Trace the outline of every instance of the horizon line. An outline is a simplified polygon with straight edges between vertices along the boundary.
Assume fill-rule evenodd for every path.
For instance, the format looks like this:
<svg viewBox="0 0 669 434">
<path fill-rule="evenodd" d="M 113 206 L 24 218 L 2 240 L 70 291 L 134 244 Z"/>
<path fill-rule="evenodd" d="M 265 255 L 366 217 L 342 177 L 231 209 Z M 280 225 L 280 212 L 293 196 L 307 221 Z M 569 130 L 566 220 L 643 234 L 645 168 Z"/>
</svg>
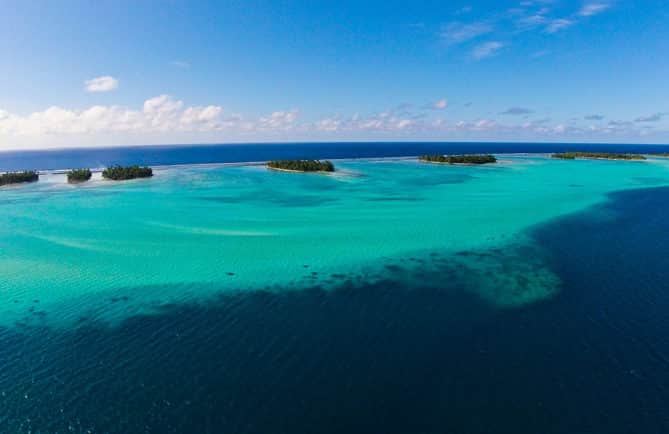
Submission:
<svg viewBox="0 0 669 434">
<path fill-rule="evenodd" d="M 596 146 L 605 145 L 628 146 L 669 146 L 669 143 L 644 143 L 622 142 L 596 142 L 520 141 L 472 140 L 455 141 L 441 140 L 385 140 L 381 141 L 375 140 L 324 140 L 322 141 L 274 141 L 230 142 L 174 143 L 167 144 L 163 143 L 154 143 L 100 146 L 82 146 L 17 149 L 0 149 L 0 153 L 43 152 L 74 151 L 83 151 L 115 149 L 150 148 L 202 147 L 219 146 L 243 146 L 266 145 L 306 145 L 329 144 L 444 144 L 487 144 L 510 145 L 526 145 L 530 144 L 541 145 L 555 145 Z"/>
</svg>

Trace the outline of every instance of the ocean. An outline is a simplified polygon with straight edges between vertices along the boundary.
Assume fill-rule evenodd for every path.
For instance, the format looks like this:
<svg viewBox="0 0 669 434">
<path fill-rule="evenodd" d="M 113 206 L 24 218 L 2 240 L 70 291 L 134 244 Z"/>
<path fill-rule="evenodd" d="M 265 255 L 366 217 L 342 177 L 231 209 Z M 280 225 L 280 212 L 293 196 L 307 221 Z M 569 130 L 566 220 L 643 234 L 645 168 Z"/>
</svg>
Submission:
<svg viewBox="0 0 669 434">
<path fill-rule="evenodd" d="M 623 152 L 665 152 L 661 147 L 610 145 L 396 144 L 307 144 L 137 148 L 0 153 L 0 170 L 46 169 L 38 183 L 0 189 L 0 432 L 199 433 L 669 433 L 669 159 L 650 158 L 646 161 L 560 161 L 539 154 L 572 149 Z M 86 184 L 68 185 L 57 169 L 137 163 L 158 166 L 152 179 L 115 183 L 95 178 Z M 225 165 L 213 163 L 254 162 L 278 158 L 337 158 L 334 175 L 272 172 L 259 165 Z M 440 152 L 494 152 L 500 161 L 494 166 L 446 166 L 421 163 L 408 156 Z"/>
<path fill-rule="evenodd" d="M 176 145 L 65 149 L 29 151 L 8 151 L 0 152 L 0 171 L 69 169 L 81 167 L 100 168 L 112 165 L 180 165 L 263 161 L 275 159 L 339 159 L 413 156 L 437 153 L 457 154 L 462 153 L 547 153 L 579 150 L 617 152 L 669 152 L 669 145 L 591 144 L 543 143 L 450 142 L 343 142 L 336 143 L 227 144 L 219 145 Z"/>
</svg>

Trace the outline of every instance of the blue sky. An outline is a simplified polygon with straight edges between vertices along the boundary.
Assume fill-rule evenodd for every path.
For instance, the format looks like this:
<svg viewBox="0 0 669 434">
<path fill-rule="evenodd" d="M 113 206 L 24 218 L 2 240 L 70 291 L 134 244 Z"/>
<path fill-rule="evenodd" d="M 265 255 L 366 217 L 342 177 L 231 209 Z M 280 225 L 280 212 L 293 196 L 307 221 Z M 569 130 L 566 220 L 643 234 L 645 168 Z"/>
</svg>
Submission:
<svg viewBox="0 0 669 434">
<path fill-rule="evenodd" d="M 118 1 L 4 2 L 0 22 L 0 149 L 181 143 L 284 141 L 380 140 L 474 140 L 669 143 L 669 8 L 666 1 L 597 0 L 591 1 L 530 0 L 498 1 L 249 1 L 218 2 L 129 2 Z"/>
</svg>

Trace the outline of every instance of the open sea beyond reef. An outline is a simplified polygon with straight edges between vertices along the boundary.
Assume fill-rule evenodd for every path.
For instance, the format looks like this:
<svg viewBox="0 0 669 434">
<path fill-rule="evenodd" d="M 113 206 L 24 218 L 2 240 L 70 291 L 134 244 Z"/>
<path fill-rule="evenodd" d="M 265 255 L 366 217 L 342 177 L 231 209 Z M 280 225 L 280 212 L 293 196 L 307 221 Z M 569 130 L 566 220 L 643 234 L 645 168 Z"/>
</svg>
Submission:
<svg viewBox="0 0 669 434">
<path fill-rule="evenodd" d="M 0 153 L 0 170 L 45 169 L 38 183 L 0 188 L 0 433 L 245 433 L 596 434 L 660 434 L 669 432 L 669 159 L 652 157 L 645 161 L 558 160 L 536 154 L 576 149 L 621 152 L 667 152 L 667 147 L 609 145 L 456 144 L 373 143 L 156 147 Z M 97 172 L 89 183 L 68 185 L 59 169 L 117 164 L 157 165 L 152 179 L 121 182 L 102 181 Z M 334 175 L 271 172 L 261 165 L 203 164 L 259 161 L 280 158 L 337 158 Z M 480 166 L 452 166 L 420 163 L 410 155 L 433 153 L 494 152 L 499 164 Z"/>
</svg>

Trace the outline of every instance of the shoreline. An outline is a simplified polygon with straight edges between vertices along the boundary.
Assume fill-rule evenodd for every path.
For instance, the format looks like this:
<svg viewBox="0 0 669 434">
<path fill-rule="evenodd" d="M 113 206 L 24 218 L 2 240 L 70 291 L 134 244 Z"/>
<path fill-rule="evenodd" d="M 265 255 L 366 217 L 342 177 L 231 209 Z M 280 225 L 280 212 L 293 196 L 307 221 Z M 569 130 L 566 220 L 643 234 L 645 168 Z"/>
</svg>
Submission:
<svg viewBox="0 0 669 434">
<path fill-rule="evenodd" d="M 629 158 L 630 159 L 622 158 L 614 158 L 592 157 L 584 157 L 568 158 L 550 157 L 551 159 L 565 161 L 589 160 L 610 161 L 615 161 L 638 162 L 644 162 L 649 160 L 645 159 Z M 649 155 L 652 159 L 654 157 Z"/>
<path fill-rule="evenodd" d="M 275 171 L 280 172 L 296 173 L 305 174 L 313 173 L 320 174 L 330 174 L 336 172 L 334 171 L 321 171 L 323 170 L 315 171 L 304 171 L 288 169 L 276 168 L 265 166 L 267 170 Z"/>
<path fill-rule="evenodd" d="M 421 159 L 417 160 L 421 163 L 436 164 L 436 165 L 457 166 L 468 166 L 477 167 L 486 166 L 490 166 L 498 164 L 498 162 L 497 161 L 493 163 L 483 163 L 479 164 L 473 163 L 452 163 L 446 162 L 419 160 Z"/>
</svg>

